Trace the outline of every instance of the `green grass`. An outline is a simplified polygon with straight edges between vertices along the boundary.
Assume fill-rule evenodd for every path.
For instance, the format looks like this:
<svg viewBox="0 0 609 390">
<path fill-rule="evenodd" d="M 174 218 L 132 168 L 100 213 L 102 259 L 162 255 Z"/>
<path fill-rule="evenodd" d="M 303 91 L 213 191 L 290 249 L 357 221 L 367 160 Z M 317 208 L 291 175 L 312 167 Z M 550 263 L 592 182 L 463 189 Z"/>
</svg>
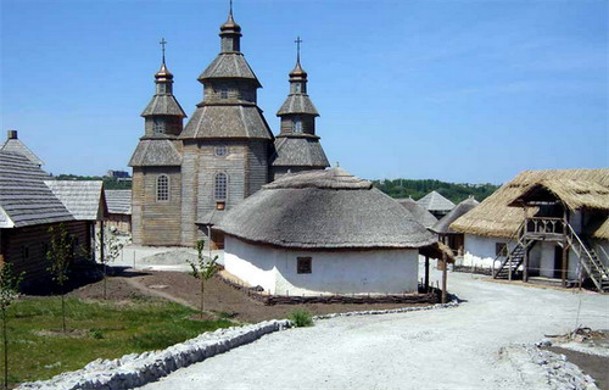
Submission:
<svg viewBox="0 0 609 390">
<path fill-rule="evenodd" d="M 18 383 L 49 378 L 61 372 L 79 369 L 89 362 L 98 358 L 111 359 L 130 353 L 164 348 L 196 336 L 203 332 L 231 326 L 231 322 L 224 319 L 213 321 L 196 321 L 196 311 L 174 303 L 156 299 L 140 299 L 117 303 L 117 302 L 84 301 L 76 298 L 67 298 L 66 305 L 68 335 L 61 334 L 61 316 L 60 301 L 58 297 L 22 299 L 9 308 L 8 332 L 9 336 L 9 384 L 14 385 Z M 4 359 L 2 350 L 0 359 Z"/>
<path fill-rule="evenodd" d="M 291 320 L 295 327 L 306 327 L 313 326 L 313 319 L 310 313 L 303 309 L 294 309 L 289 315 L 289 319 Z"/>
</svg>

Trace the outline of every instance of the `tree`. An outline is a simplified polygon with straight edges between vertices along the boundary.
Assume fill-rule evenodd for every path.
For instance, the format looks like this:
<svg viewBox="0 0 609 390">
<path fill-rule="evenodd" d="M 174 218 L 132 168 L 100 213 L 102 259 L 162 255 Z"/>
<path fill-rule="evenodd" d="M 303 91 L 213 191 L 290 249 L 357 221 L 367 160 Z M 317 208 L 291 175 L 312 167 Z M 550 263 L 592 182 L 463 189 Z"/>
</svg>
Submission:
<svg viewBox="0 0 609 390">
<path fill-rule="evenodd" d="M 212 278 L 218 271 L 220 267 L 217 263 L 218 256 L 216 256 L 212 259 L 204 257 L 203 253 L 204 247 L 204 240 L 197 240 L 196 247 L 198 253 L 198 257 L 197 261 L 186 260 L 192 269 L 192 275 L 196 278 L 200 280 L 200 290 L 201 294 L 200 301 L 200 318 L 203 319 L 204 305 L 204 299 L 205 285 L 206 281 Z"/>
<path fill-rule="evenodd" d="M 100 261 L 103 266 L 103 296 L 105 301 L 107 298 L 107 263 L 113 261 L 119 256 L 124 245 L 112 230 L 102 225 L 102 227 L 98 233 L 98 239 L 96 243 L 97 248 L 100 253 Z"/>
<path fill-rule="evenodd" d="M 0 308 L 3 328 L 2 333 L 4 349 L 4 389 L 8 389 L 8 346 L 7 323 L 7 310 L 13 301 L 17 297 L 18 291 L 18 287 L 23 277 L 23 273 L 15 274 L 11 263 L 4 263 L 0 269 Z"/>
<path fill-rule="evenodd" d="M 69 278 L 68 274 L 73 254 L 73 245 L 74 241 L 72 236 L 68 232 L 63 223 L 56 227 L 52 226 L 48 229 L 51 236 L 49 249 L 46 254 L 47 259 L 50 263 L 48 270 L 51 274 L 54 282 L 60 287 L 62 319 L 62 331 L 66 332 L 65 305 L 65 285 Z"/>
</svg>

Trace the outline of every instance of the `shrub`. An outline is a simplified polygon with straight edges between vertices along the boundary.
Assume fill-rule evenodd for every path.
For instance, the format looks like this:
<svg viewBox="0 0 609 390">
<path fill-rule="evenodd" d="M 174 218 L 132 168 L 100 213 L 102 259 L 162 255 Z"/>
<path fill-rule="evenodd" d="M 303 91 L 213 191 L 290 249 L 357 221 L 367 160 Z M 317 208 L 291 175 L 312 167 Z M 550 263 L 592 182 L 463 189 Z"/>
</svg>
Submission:
<svg viewBox="0 0 609 390">
<path fill-rule="evenodd" d="M 313 326 L 313 320 L 311 314 L 307 311 L 303 309 L 296 309 L 290 313 L 289 318 L 291 320 L 295 327 L 306 327 Z"/>
</svg>

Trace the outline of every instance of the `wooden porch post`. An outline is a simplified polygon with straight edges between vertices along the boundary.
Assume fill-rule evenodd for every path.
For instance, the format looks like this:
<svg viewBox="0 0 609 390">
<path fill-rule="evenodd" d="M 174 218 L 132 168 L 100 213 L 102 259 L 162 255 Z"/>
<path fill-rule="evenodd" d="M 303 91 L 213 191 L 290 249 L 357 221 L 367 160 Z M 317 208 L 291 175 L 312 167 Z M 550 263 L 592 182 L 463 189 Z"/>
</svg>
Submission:
<svg viewBox="0 0 609 390">
<path fill-rule="evenodd" d="M 568 252 L 567 243 L 568 216 L 567 208 L 563 203 L 563 226 L 562 249 L 562 262 L 561 266 L 562 286 L 566 288 L 567 270 L 567 256 Z"/>
<path fill-rule="evenodd" d="M 447 297 L 447 260 L 446 255 L 447 254 L 443 253 L 442 258 L 443 263 L 442 278 L 442 294 L 441 303 L 446 303 Z"/>
<path fill-rule="evenodd" d="M 528 275 L 529 261 L 528 250 L 526 246 L 525 247 L 523 262 L 523 282 L 528 282 Z M 525 203 L 523 207 L 524 215 L 524 228 L 522 240 L 526 243 L 526 234 L 527 228 L 526 230 L 527 218 L 527 207 Z"/>
<path fill-rule="evenodd" d="M 105 263 L 105 257 L 104 259 L 105 254 L 104 251 L 105 247 L 104 240 L 104 222 L 102 219 L 100 222 L 100 259 L 102 263 Z"/>
<path fill-rule="evenodd" d="M 429 265 L 430 267 L 429 260 L 429 256 L 425 256 L 425 270 L 424 287 L 426 292 L 429 292 Z"/>
</svg>

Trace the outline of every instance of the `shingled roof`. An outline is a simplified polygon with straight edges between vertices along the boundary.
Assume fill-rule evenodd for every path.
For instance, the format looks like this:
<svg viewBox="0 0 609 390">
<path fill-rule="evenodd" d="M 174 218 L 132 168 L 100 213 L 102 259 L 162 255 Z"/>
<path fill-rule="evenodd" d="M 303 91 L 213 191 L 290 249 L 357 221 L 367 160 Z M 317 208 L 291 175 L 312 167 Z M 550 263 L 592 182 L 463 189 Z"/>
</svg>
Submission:
<svg viewBox="0 0 609 390">
<path fill-rule="evenodd" d="M 43 224 L 70 221 L 75 219 L 66 208 L 45 184 L 44 180 L 50 178 L 40 167 L 21 154 L 0 150 L 0 228 L 14 228 Z"/>
<path fill-rule="evenodd" d="M 448 211 L 455 207 L 455 204 L 434 190 L 429 193 L 417 201 L 417 202 L 427 210 L 432 212 L 437 211 Z"/>
<path fill-rule="evenodd" d="M 166 115 L 170 116 L 187 117 L 184 111 L 177 100 L 174 95 L 168 94 L 155 94 L 147 106 L 142 113 L 141 116 L 144 117 L 156 115 Z"/>
<path fill-rule="evenodd" d="M 289 94 L 285 101 L 278 111 L 277 116 L 289 114 L 310 114 L 315 116 L 319 116 L 319 114 L 308 95 L 304 94 Z"/>
<path fill-rule="evenodd" d="M 414 217 L 418 222 L 426 228 L 430 228 L 438 221 L 437 218 L 414 200 L 411 198 L 407 198 L 403 199 L 395 199 L 399 204 L 407 209 Z"/>
<path fill-rule="evenodd" d="M 327 158 L 319 141 L 319 137 L 313 136 L 293 136 L 287 137 L 277 137 L 274 144 L 275 148 L 275 155 L 271 166 L 306 167 L 310 167 L 325 168 L 330 166 Z"/>
<path fill-rule="evenodd" d="M 181 139 L 200 138 L 239 138 L 262 139 L 272 140 L 273 136 L 259 108 L 253 105 L 203 105 L 198 107 L 190 120 L 179 137 Z"/>
<path fill-rule="evenodd" d="M 180 150 L 180 142 L 169 139 L 141 139 L 134 152 L 128 165 L 132 167 L 145 166 L 180 166 L 182 162 L 182 158 Z"/>
<path fill-rule="evenodd" d="M 206 69 L 202 72 L 198 78 L 198 80 L 202 82 L 211 79 L 233 78 L 244 79 L 248 79 L 255 83 L 257 87 L 261 87 L 261 85 L 253 71 L 245 59 L 243 54 L 239 52 L 230 52 L 228 53 L 220 53 Z"/>
<path fill-rule="evenodd" d="M 287 175 L 269 184 L 227 212 L 217 228 L 225 233 L 248 241 L 290 248 L 322 249 L 357 248 L 367 249 L 380 248 L 394 249 L 407 248 L 418 248 L 433 244 L 436 241 L 432 234 L 416 221 L 410 213 L 391 198 L 373 187 L 370 182 L 354 177 L 340 168 Z"/>
<path fill-rule="evenodd" d="M 18 134 L 16 130 L 9 130 L 7 139 L 1 147 L 0 145 L 0 150 L 8 152 L 12 152 L 20 154 L 24 156 L 29 160 L 40 167 L 45 163 L 20 140 L 18 138 Z"/>
<path fill-rule="evenodd" d="M 103 181 L 85 181 L 63 180 L 48 180 L 44 182 L 50 189 L 53 193 L 64 205 L 76 220 L 89 221 L 95 221 L 103 219 L 107 212 L 107 208 L 103 191 Z"/>
<path fill-rule="evenodd" d="M 432 231 L 439 234 L 454 234 L 459 233 L 456 231 L 449 227 L 454 221 L 471 210 L 480 204 L 472 197 L 470 197 L 461 202 L 456 206 L 447 214 L 434 224 L 430 229 Z"/>
<path fill-rule="evenodd" d="M 451 227 L 458 232 L 493 237 L 509 237 L 514 234 L 523 220 L 523 210 L 519 207 L 510 207 L 509 205 L 526 191 L 537 184 L 550 181 L 577 182 L 584 186 L 578 190 L 588 193 L 595 192 L 595 197 L 606 197 L 598 186 L 609 189 L 609 169 L 578 169 L 525 171 L 521 173 L 509 183 L 505 184 L 485 200 L 477 207 L 452 223 Z M 589 234 L 596 238 L 609 239 L 609 223 L 605 221 Z M 574 194 L 571 202 L 574 206 L 590 195 L 583 193 L 577 196 L 577 191 L 570 191 Z M 534 216 L 538 211 L 538 207 L 528 207 L 528 216 Z M 586 189 L 584 183 L 596 183 Z M 554 185 L 546 184 L 553 188 L 558 191 Z M 574 185 L 564 187 L 574 189 Z M 598 201 L 605 204 L 604 200 Z M 570 196 L 566 194 L 562 196 Z"/>
<path fill-rule="evenodd" d="M 118 214 L 131 215 L 131 199 L 132 195 L 131 190 L 104 190 L 107 205 L 108 209 L 108 213 L 113 214 Z"/>
</svg>

